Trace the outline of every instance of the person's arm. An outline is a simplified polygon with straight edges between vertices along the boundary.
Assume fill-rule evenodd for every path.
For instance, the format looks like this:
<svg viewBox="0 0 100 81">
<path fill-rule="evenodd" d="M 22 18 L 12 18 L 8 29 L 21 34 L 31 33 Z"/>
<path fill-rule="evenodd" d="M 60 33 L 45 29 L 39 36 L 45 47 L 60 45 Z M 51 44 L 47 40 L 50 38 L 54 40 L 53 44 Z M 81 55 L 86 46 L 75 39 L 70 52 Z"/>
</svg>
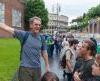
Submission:
<svg viewBox="0 0 100 81">
<path fill-rule="evenodd" d="M 95 64 L 93 65 L 92 66 L 92 75 L 96 76 L 100 76 L 100 66 L 96 66 Z"/>
<path fill-rule="evenodd" d="M 79 79 L 80 72 L 79 74 L 76 70 L 76 72 L 74 72 L 73 77 L 74 81 L 81 81 L 80 77 Z"/>
<path fill-rule="evenodd" d="M 41 36 L 42 47 L 41 48 L 41 53 L 45 63 L 46 69 L 46 71 L 49 71 L 50 70 L 49 67 L 48 55 L 47 51 L 47 47 L 46 43 L 45 38 L 44 36 Z"/>
<path fill-rule="evenodd" d="M 73 71 L 73 68 L 71 64 L 70 60 L 68 60 L 66 61 L 66 65 L 72 74 Z"/>
<path fill-rule="evenodd" d="M 73 67 L 71 63 L 71 57 L 70 59 L 71 55 L 71 52 L 68 50 L 66 53 L 66 65 L 70 72 L 73 72 Z"/>
<path fill-rule="evenodd" d="M 10 33 L 11 34 L 15 33 L 14 32 L 14 28 L 11 27 L 3 23 L 0 23 L 0 29 L 1 29 Z"/>
<path fill-rule="evenodd" d="M 44 60 L 46 68 L 46 72 L 50 70 L 49 68 L 49 64 L 47 51 L 42 51 L 42 56 Z"/>
<path fill-rule="evenodd" d="M 22 42 L 26 32 L 22 30 L 18 30 L 11 27 L 3 23 L 0 23 L 0 29 L 8 32 L 13 35 L 14 38 L 16 38 Z"/>
</svg>

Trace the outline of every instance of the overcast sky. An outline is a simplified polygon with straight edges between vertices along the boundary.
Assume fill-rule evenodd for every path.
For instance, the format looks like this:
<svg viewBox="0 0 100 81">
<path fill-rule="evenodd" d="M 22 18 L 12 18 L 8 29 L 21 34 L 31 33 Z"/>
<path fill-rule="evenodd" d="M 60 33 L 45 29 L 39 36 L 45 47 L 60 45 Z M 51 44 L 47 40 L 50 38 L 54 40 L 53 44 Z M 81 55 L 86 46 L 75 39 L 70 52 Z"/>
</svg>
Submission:
<svg viewBox="0 0 100 81">
<path fill-rule="evenodd" d="M 44 0 L 46 7 L 50 13 L 51 11 L 52 13 L 52 6 L 56 5 L 57 3 L 58 1 L 58 3 L 61 7 L 61 11 L 60 14 L 65 15 L 69 17 L 69 21 L 73 20 L 72 19 L 77 17 L 78 16 L 83 16 L 81 15 L 89 10 L 87 9 L 91 9 L 89 8 L 94 7 L 98 5 L 99 3 L 100 5 L 100 0 Z"/>
</svg>

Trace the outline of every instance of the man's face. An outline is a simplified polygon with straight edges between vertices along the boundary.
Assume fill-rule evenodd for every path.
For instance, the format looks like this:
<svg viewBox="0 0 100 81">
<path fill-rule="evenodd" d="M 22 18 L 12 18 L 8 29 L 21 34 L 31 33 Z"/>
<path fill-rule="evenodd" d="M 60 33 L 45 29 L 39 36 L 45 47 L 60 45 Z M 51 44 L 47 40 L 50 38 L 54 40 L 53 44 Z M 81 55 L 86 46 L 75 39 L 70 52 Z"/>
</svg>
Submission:
<svg viewBox="0 0 100 81">
<path fill-rule="evenodd" d="M 41 26 L 41 22 L 38 20 L 36 18 L 33 22 L 33 23 L 30 24 L 31 31 L 34 33 L 39 33 Z"/>
<path fill-rule="evenodd" d="M 82 45 L 78 50 L 82 57 L 84 57 L 87 53 L 88 51 L 87 46 L 88 48 L 88 44 L 84 42 L 82 42 Z"/>
</svg>

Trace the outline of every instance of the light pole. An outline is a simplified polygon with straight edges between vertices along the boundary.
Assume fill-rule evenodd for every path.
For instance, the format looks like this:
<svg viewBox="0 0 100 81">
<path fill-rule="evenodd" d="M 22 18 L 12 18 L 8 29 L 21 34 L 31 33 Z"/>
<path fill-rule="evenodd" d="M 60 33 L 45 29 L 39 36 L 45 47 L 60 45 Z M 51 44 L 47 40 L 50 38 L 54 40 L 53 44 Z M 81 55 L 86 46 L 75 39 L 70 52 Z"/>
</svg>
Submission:
<svg viewBox="0 0 100 81">
<path fill-rule="evenodd" d="M 58 1 L 55 5 L 53 3 L 52 8 L 52 12 L 57 14 L 56 15 L 55 17 L 57 17 L 53 20 L 55 20 L 55 30 L 59 32 L 59 23 L 58 25 L 59 21 L 59 14 L 61 10 L 61 8 L 59 4 L 58 5 Z M 53 31 L 53 26 L 52 29 Z"/>
<path fill-rule="evenodd" d="M 57 30 L 59 33 L 59 24 L 58 26 L 59 20 L 59 14 L 60 10 L 60 6 L 57 2 L 56 12 L 57 16 Z"/>
</svg>

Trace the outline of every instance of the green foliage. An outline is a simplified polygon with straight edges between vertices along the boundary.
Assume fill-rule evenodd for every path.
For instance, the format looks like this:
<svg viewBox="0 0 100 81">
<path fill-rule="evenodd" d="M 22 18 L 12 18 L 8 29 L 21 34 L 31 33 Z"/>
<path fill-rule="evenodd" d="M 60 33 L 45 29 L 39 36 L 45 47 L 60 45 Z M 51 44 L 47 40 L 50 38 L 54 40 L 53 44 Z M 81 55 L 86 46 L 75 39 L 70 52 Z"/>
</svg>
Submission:
<svg viewBox="0 0 100 81">
<path fill-rule="evenodd" d="M 18 70 L 19 58 L 19 54 L 20 48 L 19 50 L 20 47 L 19 42 L 17 40 L 13 39 L 0 39 L 0 81 L 11 81 L 11 80 L 14 75 L 16 71 L 17 68 Z"/>
<path fill-rule="evenodd" d="M 77 18 L 72 20 L 72 24 L 74 22 L 81 22 L 83 18 L 84 17 L 77 17 Z"/>
<path fill-rule="evenodd" d="M 93 7 L 90 9 L 89 10 L 87 14 L 89 17 L 90 18 L 100 17 L 100 3 L 98 6 L 94 7 Z"/>
<path fill-rule="evenodd" d="M 92 8 L 87 11 L 89 12 L 82 14 L 84 15 L 80 17 L 76 17 L 78 18 L 72 20 L 72 23 L 78 23 L 74 25 L 72 25 L 73 30 L 74 29 L 81 29 L 81 30 L 88 25 L 89 20 L 91 20 L 93 18 L 100 17 L 100 4 L 95 7 L 92 7 Z"/>
<path fill-rule="evenodd" d="M 25 23 L 25 29 L 28 30 L 29 28 L 29 18 L 34 17 L 32 16 L 37 16 L 41 18 L 42 22 L 42 29 L 46 27 L 47 27 L 48 19 L 48 12 L 46 8 L 45 7 L 44 1 L 42 0 L 26 0 L 25 3 L 25 17 L 24 15 Z"/>
<path fill-rule="evenodd" d="M 82 30 L 84 26 L 85 28 L 86 24 L 86 21 L 84 21 L 85 17 L 81 16 L 77 18 L 73 20 L 72 19 L 72 23 L 76 23 L 76 24 L 71 26 L 72 28 L 73 29 L 78 30 Z M 85 15 L 84 14 L 84 16 L 85 16 Z"/>
</svg>

